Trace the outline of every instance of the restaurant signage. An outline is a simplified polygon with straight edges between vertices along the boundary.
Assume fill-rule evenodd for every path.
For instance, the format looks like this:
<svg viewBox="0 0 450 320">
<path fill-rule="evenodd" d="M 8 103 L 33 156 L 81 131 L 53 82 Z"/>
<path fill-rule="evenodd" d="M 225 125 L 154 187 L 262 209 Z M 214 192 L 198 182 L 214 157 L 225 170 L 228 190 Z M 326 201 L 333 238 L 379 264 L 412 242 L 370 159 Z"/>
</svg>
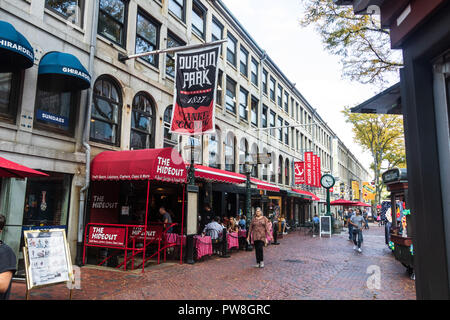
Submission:
<svg viewBox="0 0 450 320">
<path fill-rule="evenodd" d="M 317 187 L 317 157 L 316 155 L 312 155 L 312 185 L 313 187 Z"/>
<path fill-rule="evenodd" d="M 317 156 L 316 160 L 318 161 L 316 161 L 317 175 L 316 173 L 317 177 L 317 187 L 318 187 L 322 186 L 320 184 L 320 180 L 322 175 L 321 174 L 321 157 L 319 156 Z"/>
<path fill-rule="evenodd" d="M 294 164 L 295 182 L 296 185 L 301 184 L 305 184 L 305 162 L 303 161 L 299 161 L 301 162 L 295 162 Z"/>
<path fill-rule="evenodd" d="M 306 152 L 305 155 L 305 164 L 306 180 L 306 184 L 308 185 L 312 185 L 312 172 L 313 174 L 312 167 L 312 152 Z"/>
<path fill-rule="evenodd" d="M 39 109 L 37 109 L 36 118 L 39 120 L 59 125 L 67 127 L 69 122 L 67 117 L 62 116 L 53 114 Z"/>
<path fill-rule="evenodd" d="M 125 228 L 112 227 L 94 226 L 90 226 L 88 242 L 90 244 L 101 245 L 118 246 L 122 247 L 125 246 Z"/>
<path fill-rule="evenodd" d="M 215 132 L 214 115 L 216 97 L 217 79 L 218 71 L 217 64 L 221 45 L 216 45 L 205 48 L 182 52 L 175 55 L 175 67 L 174 106 L 172 113 L 172 119 L 170 131 L 174 133 L 189 135 L 196 135 Z"/>
<path fill-rule="evenodd" d="M 148 225 L 147 227 L 147 231 L 146 240 L 149 241 L 157 241 L 162 239 L 163 227 L 163 225 Z M 131 236 L 133 239 L 140 240 L 144 240 L 145 236 L 144 232 L 143 227 L 133 227 L 131 230 Z"/>
</svg>

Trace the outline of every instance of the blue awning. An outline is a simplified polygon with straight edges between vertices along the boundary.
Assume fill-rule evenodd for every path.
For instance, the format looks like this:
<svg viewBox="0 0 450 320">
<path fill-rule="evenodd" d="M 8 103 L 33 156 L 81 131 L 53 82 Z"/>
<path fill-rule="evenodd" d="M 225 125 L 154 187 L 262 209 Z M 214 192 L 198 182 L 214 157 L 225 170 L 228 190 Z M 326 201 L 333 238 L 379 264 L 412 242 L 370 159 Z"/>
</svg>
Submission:
<svg viewBox="0 0 450 320">
<path fill-rule="evenodd" d="M 28 40 L 9 23 L 4 21 L 0 21 L 0 73 L 9 72 L 14 72 L 32 67 L 34 63 L 34 51 Z"/>
<path fill-rule="evenodd" d="M 50 52 L 45 55 L 42 58 L 39 65 L 38 76 L 38 85 L 40 90 L 54 92 L 64 92 L 85 90 L 89 88 L 91 83 L 91 77 L 88 72 L 77 58 L 70 54 L 59 52 Z"/>
</svg>

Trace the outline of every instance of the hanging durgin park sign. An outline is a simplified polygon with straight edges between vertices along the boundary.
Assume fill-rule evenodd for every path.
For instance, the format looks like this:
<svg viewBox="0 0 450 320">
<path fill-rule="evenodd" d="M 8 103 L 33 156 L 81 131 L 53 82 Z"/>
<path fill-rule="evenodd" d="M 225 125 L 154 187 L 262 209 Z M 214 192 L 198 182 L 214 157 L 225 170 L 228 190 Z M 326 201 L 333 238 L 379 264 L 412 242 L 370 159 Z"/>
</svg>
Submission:
<svg viewBox="0 0 450 320">
<path fill-rule="evenodd" d="M 218 68 L 217 67 L 220 45 L 216 45 L 211 47 L 177 53 L 175 59 L 175 65 L 176 79 L 174 97 L 174 107 L 172 112 L 171 132 L 188 135 L 211 133 L 215 131 L 214 116 L 214 108 L 216 97 L 217 80 Z"/>
</svg>

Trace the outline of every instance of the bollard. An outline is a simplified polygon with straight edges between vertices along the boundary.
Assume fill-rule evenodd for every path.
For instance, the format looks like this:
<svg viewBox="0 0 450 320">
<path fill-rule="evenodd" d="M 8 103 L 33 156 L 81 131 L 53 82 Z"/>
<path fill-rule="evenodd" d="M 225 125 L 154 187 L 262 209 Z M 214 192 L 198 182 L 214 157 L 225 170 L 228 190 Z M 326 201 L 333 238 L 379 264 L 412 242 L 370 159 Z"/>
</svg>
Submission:
<svg viewBox="0 0 450 320">
<path fill-rule="evenodd" d="M 273 243 L 271 244 L 275 245 L 277 245 L 281 244 L 277 241 L 278 235 L 278 230 L 277 232 L 278 227 L 278 223 L 276 223 L 276 228 L 274 223 L 273 232 Z"/>
<path fill-rule="evenodd" d="M 222 234 L 222 253 L 221 257 L 224 258 L 229 258 L 230 256 L 229 254 L 228 256 L 227 241 L 227 230 L 228 229 L 224 228 Z"/>
<path fill-rule="evenodd" d="M 194 235 L 187 235 L 186 240 L 186 263 L 189 264 L 194 264 L 195 262 L 193 258 L 194 254 Z"/>
</svg>

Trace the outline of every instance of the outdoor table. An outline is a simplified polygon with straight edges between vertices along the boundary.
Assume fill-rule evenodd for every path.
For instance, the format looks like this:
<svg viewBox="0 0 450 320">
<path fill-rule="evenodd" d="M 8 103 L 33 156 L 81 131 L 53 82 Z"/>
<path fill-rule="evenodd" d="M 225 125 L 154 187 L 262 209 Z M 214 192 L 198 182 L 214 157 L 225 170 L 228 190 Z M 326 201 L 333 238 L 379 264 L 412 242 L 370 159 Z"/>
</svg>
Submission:
<svg viewBox="0 0 450 320">
<path fill-rule="evenodd" d="M 199 259 L 204 256 L 206 255 L 210 255 L 210 257 L 213 253 L 212 246 L 212 241 L 210 236 L 194 236 L 195 246 L 195 247 L 197 254 L 197 259 Z"/>
<path fill-rule="evenodd" d="M 238 237 L 241 238 L 246 238 L 247 236 L 247 231 L 245 230 L 239 230 L 238 233 Z"/>
<path fill-rule="evenodd" d="M 234 247 L 239 248 L 239 245 L 238 232 L 233 232 L 235 233 L 227 233 L 227 237 L 228 249 L 230 249 Z"/>
</svg>

